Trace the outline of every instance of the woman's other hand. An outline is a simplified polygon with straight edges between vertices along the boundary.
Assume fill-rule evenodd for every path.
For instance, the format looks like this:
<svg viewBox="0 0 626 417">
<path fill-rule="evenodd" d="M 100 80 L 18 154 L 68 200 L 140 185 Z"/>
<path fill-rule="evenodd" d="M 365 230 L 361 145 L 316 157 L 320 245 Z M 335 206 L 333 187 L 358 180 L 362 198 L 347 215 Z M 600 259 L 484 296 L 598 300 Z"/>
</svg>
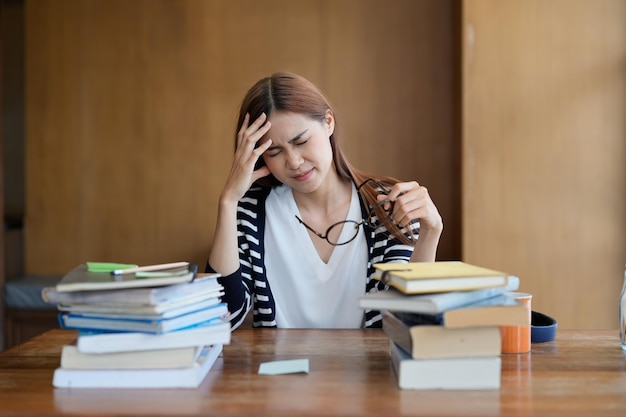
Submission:
<svg viewBox="0 0 626 417">
<path fill-rule="evenodd" d="M 399 182 L 392 187 L 388 195 L 382 195 L 378 196 L 379 201 L 381 200 L 388 199 L 394 202 L 392 216 L 395 222 L 402 227 L 406 227 L 413 221 L 420 221 L 420 233 L 427 231 L 440 231 L 444 228 L 442 218 L 439 213 L 428 192 L 427 188 L 414 181 L 411 182 Z"/>
</svg>

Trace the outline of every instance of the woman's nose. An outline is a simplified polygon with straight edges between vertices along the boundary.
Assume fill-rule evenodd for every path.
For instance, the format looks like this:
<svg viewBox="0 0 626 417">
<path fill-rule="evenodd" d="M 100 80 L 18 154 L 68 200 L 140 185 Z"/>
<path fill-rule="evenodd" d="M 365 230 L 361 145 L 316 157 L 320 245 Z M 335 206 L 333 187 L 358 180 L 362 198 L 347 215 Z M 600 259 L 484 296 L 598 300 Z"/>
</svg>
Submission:
<svg viewBox="0 0 626 417">
<path fill-rule="evenodd" d="M 303 159 L 299 152 L 298 152 L 294 150 L 290 150 L 286 152 L 286 159 L 287 167 L 290 169 L 296 169 L 300 167 L 302 163 Z"/>
</svg>

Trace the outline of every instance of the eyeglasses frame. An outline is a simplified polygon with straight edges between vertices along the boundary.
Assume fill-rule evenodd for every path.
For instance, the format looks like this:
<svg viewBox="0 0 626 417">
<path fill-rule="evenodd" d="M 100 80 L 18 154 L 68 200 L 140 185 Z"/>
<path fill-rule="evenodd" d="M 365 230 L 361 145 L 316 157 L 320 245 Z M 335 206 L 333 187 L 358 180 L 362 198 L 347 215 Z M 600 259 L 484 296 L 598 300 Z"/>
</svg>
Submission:
<svg viewBox="0 0 626 417">
<path fill-rule="evenodd" d="M 330 225 L 327 229 L 325 234 L 318 232 L 308 225 L 297 215 L 295 215 L 296 219 L 307 229 L 320 238 L 325 240 L 330 244 L 334 246 L 340 246 L 345 245 L 353 241 L 358 236 L 358 232 L 350 239 L 341 243 L 334 243 L 329 238 L 329 232 L 335 227 L 341 224 L 354 224 L 355 229 L 363 225 L 367 224 L 374 227 L 378 225 L 372 222 L 372 218 L 376 215 L 376 210 L 382 206 L 385 212 L 389 213 L 386 220 L 380 224 L 384 224 L 388 221 L 392 221 L 391 213 L 393 209 L 393 202 L 389 199 L 383 199 L 373 206 L 370 210 L 366 218 L 360 221 L 350 220 L 343 220 Z M 367 183 L 371 181 L 382 191 L 378 194 L 385 195 L 389 194 L 389 189 L 379 182 L 371 178 L 368 178 L 357 187 L 357 192 L 360 192 L 361 188 Z M 384 205 L 389 203 L 389 208 L 385 210 Z"/>
</svg>

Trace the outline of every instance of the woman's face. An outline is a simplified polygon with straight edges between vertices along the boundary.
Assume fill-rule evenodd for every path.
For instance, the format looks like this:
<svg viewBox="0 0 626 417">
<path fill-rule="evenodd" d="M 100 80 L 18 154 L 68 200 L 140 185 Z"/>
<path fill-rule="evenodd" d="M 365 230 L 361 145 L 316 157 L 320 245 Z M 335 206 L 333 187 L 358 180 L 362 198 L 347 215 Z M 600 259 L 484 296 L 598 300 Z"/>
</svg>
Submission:
<svg viewBox="0 0 626 417">
<path fill-rule="evenodd" d="M 317 190 L 326 178 L 328 173 L 332 168 L 332 150 L 330 142 L 330 138 L 334 128 L 334 119 L 332 113 L 328 112 L 325 121 L 321 123 L 304 115 L 296 113 L 281 112 L 270 114 L 271 129 L 264 137 L 272 139 L 272 146 L 262 155 L 265 163 L 275 177 L 284 184 L 300 192 L 307 193 Z"/>
</svg>

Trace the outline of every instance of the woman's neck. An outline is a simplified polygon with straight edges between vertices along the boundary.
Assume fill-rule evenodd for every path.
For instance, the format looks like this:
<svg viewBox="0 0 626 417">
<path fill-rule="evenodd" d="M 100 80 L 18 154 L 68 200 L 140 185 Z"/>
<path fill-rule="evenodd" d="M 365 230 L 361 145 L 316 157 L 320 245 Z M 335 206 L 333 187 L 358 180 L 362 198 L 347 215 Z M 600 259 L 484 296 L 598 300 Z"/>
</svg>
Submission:
<svg viewBox="0 0 626 417">
<path fill-rule="evenodd" d="M 336 173 L 332 177 L 328 178 L 318 189 L 310 193 L 297 193 L 294 189 L 293 193 L 294 199 L 300 211 L 304 215 L 307 213 L 315 213 L 318 215 L 334 217 L 338 211 L 345 211 L 345 207 L 349 206 L 351 198 L 351 181 L 340 177 Z"/>
</svg>

